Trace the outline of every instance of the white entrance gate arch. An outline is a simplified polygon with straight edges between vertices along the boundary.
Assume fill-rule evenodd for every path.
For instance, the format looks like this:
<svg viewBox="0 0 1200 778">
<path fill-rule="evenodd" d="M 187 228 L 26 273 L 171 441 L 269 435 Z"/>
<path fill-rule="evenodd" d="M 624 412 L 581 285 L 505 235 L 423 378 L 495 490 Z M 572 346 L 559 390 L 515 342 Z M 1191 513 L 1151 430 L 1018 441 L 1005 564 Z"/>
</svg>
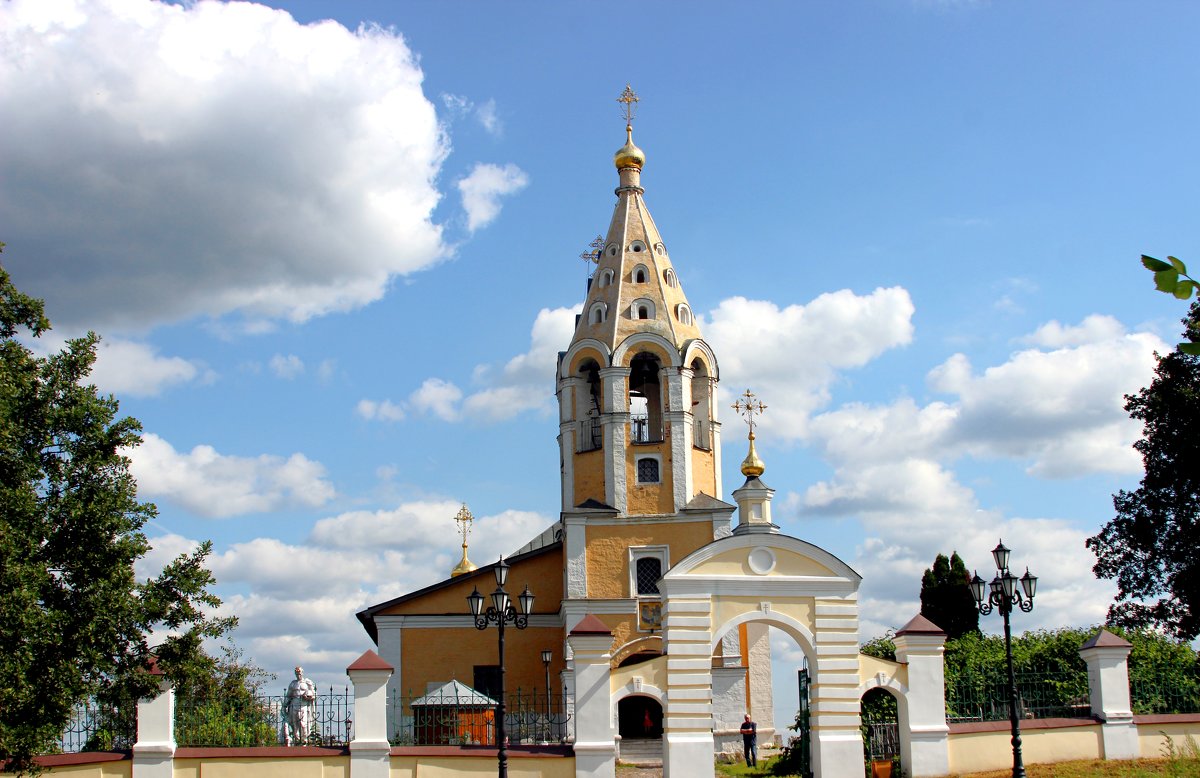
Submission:
<svg viewBox="0 0 1200 778">
<path fill-rule="evenodd" d="M 664 715 L 664 778 L 678 778 L 712 774 L 714 754 L 711 656 L 722 635 L 744 623 L 766 623 L 792 635 L 808 659 L 811 677 L 812 766 L 816 778 L 859 778 L 862 773 L 862 740 L 859 728 L 858 591 L 861 577 L 840 559 L 810 543 L 772 531 L 771 525 L 752 527 L 741 525 L 733 535 L 713 541 L 677 563 L 659 582 L 663 600 L 667 700 Z"/>
</svg>

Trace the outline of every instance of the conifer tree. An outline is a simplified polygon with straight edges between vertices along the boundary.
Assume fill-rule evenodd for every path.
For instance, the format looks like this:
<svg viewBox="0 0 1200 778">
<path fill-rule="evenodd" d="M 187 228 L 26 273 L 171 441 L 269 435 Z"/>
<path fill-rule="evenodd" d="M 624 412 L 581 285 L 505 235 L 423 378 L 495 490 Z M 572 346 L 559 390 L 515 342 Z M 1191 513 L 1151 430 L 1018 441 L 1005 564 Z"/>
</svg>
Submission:
<svg viewBox="0 0 1200 778">
<path fill-rule="evenodd" d="M 923 575 L 920 595 L 921 605 L 921 614 L 946 632 L 948 639 L 955 639 L 969 632 L 978 632 L 979 613 L 968 587 L 970 576 L 962 560 L 955 550 L 949 558 L 942 554 L 938 554 L 932 568 L 926 569 Z"/>
</svg>

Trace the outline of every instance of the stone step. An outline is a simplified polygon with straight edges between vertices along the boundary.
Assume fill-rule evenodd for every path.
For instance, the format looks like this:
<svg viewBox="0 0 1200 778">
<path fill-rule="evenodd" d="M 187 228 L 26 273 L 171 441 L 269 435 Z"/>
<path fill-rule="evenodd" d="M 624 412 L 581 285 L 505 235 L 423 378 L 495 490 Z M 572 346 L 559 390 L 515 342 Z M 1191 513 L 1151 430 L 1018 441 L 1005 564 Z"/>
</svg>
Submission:
<svg viewBox="0 0 1200 778">
<path fill-rule="evenodd" d="M 660 738 L 652 739 L 624 739 L 619 742 L 619 762 L 626 764 L 645 766 L 661 766 L 663 755 L 663 744 Z"/>
</svg>

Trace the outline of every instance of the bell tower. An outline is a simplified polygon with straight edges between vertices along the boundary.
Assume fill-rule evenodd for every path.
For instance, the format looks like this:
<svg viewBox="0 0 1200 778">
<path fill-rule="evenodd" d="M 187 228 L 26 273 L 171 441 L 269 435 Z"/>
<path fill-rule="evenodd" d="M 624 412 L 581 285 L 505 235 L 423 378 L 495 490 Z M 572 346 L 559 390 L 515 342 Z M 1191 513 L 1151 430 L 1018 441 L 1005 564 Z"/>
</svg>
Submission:
<svg viewBox="0 0 1200 778">
<path fill-rule="evenodd" d="M 718 371 L 715 356 L 701 334 L 665 244 L 644 202 L 640 177 L 647 157 L 632 141 L 632 124 L 637 97 L 628 87 L 619 100 L 624 106 L 626 142 L 613 156 L 619 179 L 616 206 L 606 234 L 592 256 L 595 266 L 570 348 L 561 356 L 557 380 L 562 471 L 562 510 L 586 504 L 602 504 L 630 517 L 675 514 L 701 493 L 716 498 L 721 493 L 719 448 L 720 432 L 715 400 Z"/>
</svg>

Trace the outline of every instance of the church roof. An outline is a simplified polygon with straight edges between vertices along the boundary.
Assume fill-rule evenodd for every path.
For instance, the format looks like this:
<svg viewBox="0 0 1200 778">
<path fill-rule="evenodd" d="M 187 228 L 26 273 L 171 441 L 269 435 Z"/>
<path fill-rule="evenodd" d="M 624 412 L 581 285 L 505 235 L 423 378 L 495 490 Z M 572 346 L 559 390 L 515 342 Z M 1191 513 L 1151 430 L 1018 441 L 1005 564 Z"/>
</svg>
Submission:
<svg viewBox="0 0 1200 778">
<path fill-rule="evenodd" d="M 701 492 L 684 505 L 682 510 L 688 511 L 736 510 L 736 506 Z"/>
<path fill-rule="evenodd" d="M 572 343 L 591 338 L 604 343 L 611 352 L 631 335 L 647 332 L 657 334 L 682 351 L 688 341 L 699 338 L 700 332 L 670 259 L 668 251 L 643 199 L 639 176 L 646 157 L 632 143 L 632 129 L 627 126 L 628 141 L 616 157 L 621 185 L 615 190 L 618 200 L 597 258 L 597 264 Z M 599 306 L 605 310 L 598 322 L 592 311 Z"/>
</svg>

